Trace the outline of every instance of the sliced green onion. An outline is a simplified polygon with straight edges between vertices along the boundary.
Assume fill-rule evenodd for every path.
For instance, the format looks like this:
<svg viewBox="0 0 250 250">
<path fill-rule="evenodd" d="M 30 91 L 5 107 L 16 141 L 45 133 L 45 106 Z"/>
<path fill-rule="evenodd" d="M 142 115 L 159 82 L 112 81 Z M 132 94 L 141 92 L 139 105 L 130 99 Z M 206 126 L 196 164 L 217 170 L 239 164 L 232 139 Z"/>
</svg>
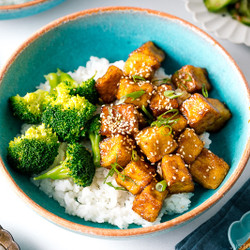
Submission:
<svg viewBox="0 0 250 250">
<path fill-rule="evenodd" d="M 183 96 L 183 93 L 179 93 L 175 94 L 176 93 L 172 90 L 168 90 L 164 92 L 164 96 L 170 99 L 174 99 L 180 97 L 182 94 Z"/>
<path fill-rule="evenodd" d="M 132 152 L 131 160 L 134 161 L 138 161 L 139 159 L 139 157 L 136 150 L 133 149 Z"/>
<path fill-rule="evenodd" d="M 142 107 L 143 108 L 141 108 L 145 115 L 145 117 L 148 123 L 151 124 L 153 122 L 154 118 L 153 116 L 147 109 L 143 104 Z"/>
<path fill-rule="evenodd" d="M 132 101 L 136 100 L 136 99 L 141 97 L 145 92 L 144 90 L 138 90 L 140 91 L 135 91 L 127 94 L 121 97 L 117 103 L 118 104 L 124 103 L 125 102 L 127 98 L 132 98 Z"/>
<path fill-rule="evenodd" d="M 155 189 L 160 192 L 161 192 L 165 191 L 167 187 L 167 183 L 166 180 L 163 180 L 159 182 L 155 185 Z"/>
<path fill-rule="evenodd" d="M 137 91 L 126 94 L 125 97 L 129 98 L 127 97 L 129 97 L 133 99 L 133 101 L 137 99 L 138 98 L 140 98 L 144 93 L 145 95 L 145 91 L 143 90 L 139 90 L 141 91 Z"/>
<path fill-rule="evenodd" d="M 134 81 L 134 82 L 141 81 L 146 81 L 146 79 L 138 75 L 133 75 L 132 78 Z"/>
<path fill-rule="evenodd" d="M 166 134 L 165 134 L 161 131 L 160 130 L 161 134 L 161 135 L 166 136 L 170 136 L 172 133 L 172 127 L 169 125 L 163 125 L 163 127 L 165 127 L 169 128 L 170 131 Z"/>
<path fill-rule="evenodd" d="M 157 117 L 157 120 L 151 123 L 151 126 L 155 126 L 160 127 L 164 125 L 169 125 L 175 123 L 179 120 L 179 118 L 175 119 L 172 119 L 179 114 L 179 110 L 177 109 L 172 109 L 170 110 L 169 110 L 165 112 L 161 115 Z M 169 113 L 174 113 L 173 115 L 167 118 L 162 117 L 167 114 Z"/>
<path fill-rule="evenodd" d="M 202 87 L 202 93 L 205 98 L 208 98 L 208 92 L 205 84 L 203 82 Z"/>
<path fill-rule="evenodd" d="M 158 82 L 160 82 L 160 84 L 171 84 L 171 79 L 169 78 L 164 78 L 160 79 L 155 79 L 151 82 L 153 83 Z"/>
<path fill-rule="evenodd" d="M 124 187 L 114 186 L 111 182 L 107 182 L 105 183 L 116 190 L 127 191 Z"/>
</svg>

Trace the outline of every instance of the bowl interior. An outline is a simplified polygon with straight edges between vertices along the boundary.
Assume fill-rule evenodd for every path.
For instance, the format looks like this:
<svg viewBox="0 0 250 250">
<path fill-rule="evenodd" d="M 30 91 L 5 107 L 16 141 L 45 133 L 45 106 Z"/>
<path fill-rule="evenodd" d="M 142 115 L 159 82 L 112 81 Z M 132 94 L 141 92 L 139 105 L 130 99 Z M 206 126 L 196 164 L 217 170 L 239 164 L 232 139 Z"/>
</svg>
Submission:
<svg viewBox="0 0 250 250">
<path fill-rule="evenodd" d="M 209 95 L 218 98 L 227 104 L 232 113 L 232 118 L 221 132 L 211 135 L 212 142 L 211 151 L 223 158 L 231 167 L 229 172 L 222 184 L 217 190 L 205 190 L 197 185 L 189 212 L 210 198 L 235 174 L 248 140 L 248 109 L 249 105 L 248 92 L 241 74 L 223 50 L 204 34 L 184 22 L 169 16 L 162 16 L 138 10 L 116 10 L 114 11 L 95 12 L 90 15 L 86 15 L 64 23 L 51 29 L 40 35 L 23 49 L 17 55 L 3 76 L 0 88 L 0 151 L 3 162 L 10 175 L 23 192 L 39 205 L 52 213 L 72 222 L 93 227 L 114 229 L 118 227 L 105 223 L 101 224 L 89 222 L 77 217 L 71 216 L 65 213 L 63 208 L 55 201 L 36 188 L 27 177 L 16 173 L 8 164 L 6 158 L 6 149 L 10 140 L 20 132 L 21 122 L 12 116 L 8 106 L 8 97 L 18 94 L 24 95 L 28 92 L 34 91 L 36 86 L 45 81 L 43 75 L 60 68 L 66 71 L 72 71 L 89 60 L 90 56 L 104 57 L 112 62 L 118 60 L 126 60 L 129 54 L 143 43 L 150 40 L 154 41 L 157 45 L 165 51 L 167 56 L 163 66 L 167 74 L 172 74 L 182 66 L 188 64 L 207 68 L 213 89 Z M 164 222 L 176 218 L 180 215 L 165 215 L 162 220 Z M 140 227 L 132 224 L 130 228 Z"/>
</svg>

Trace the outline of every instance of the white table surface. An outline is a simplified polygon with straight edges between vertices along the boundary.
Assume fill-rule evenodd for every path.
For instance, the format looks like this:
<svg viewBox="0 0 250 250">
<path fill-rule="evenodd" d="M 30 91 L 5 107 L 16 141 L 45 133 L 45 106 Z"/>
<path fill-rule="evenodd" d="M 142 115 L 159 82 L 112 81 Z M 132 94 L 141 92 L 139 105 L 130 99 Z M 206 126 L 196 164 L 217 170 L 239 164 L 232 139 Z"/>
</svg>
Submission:
<svg viewBox="0 0 250 250">
<path fill-rule="evenodd" d="M 46 220 L 35 212 L 19 198 L 8 182 L 0 174 L 0 225 L 11 232 L 15 239 L 19 244 L 22 250 L 54 250 L 89 249 L 93 250 L 98 249 L 103 250 L 120 249 L 118 250 L 129 249 L 145 250 L 158 249 L 170 250 L 175 248 L 177 243 L 212 216 L 227 202 L 249 177 L 250 169 L 249 162 L 243 173 L 231 190 L 214 206 L 193 221 L 179 228 L 172 231 L 146 237 L 119 240 L 95 238 L 81 235 L 62 228 Z M 19 45 L 37 30 L 48 23 L 58 18 L 71 13 L 86 9 L 104 6 L 132 6 L 149 8 L 169 13 L 182 18 L 200 27 L 202 27 L 193 20 L 191 14 L 186 11 L 184 0 L 68 0 L 60 5 L 50 10 L 34 16 L 19 19 L 0 21 L 0 68 L 4 65 L 7 60 Z M 249 83 L 250 81 L 250 48 L 244 45 L 233 44 L 227 41 L 218 39 L 211 34 L 217 41 L 219 41 L 235 60 L 243 72 Z"/>
</svg>

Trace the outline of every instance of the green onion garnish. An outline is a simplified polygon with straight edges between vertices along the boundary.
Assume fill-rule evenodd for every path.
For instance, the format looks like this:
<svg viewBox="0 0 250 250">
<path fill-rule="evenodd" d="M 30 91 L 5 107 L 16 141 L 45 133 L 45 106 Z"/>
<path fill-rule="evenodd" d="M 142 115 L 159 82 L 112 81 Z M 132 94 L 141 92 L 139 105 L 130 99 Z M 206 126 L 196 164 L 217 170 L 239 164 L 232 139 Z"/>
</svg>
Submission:
<svg viewBox="0 0 250 250">
<path fill-rule="evenodd" d="M 164 125 L 170 125 L 177 122 L 179 119 L 180 118 L 174 119 L 173 118 L 179 114 L 179 110 L 177 109 L 172 109 L 167 111 L 161 115 L 157 117 L 157 120 L 151 123 L 151 126 L 155 126 L 160 127 Z M 164 114 L 165 115 L 169 113 L 174 113 L 173 115 L 167 118 L 164 118 Z"/>
<path fill-rule="evenodd" d="M 151 82 L 153 83 L 158 82 L 160 82 L 160 86 L 162 84 L 171 84 L 171 79 L 169 78 L 163 78 L 161 79 L 155 79 Z"/>
<path fill-rule="evenodd" d="M 148 123 L 151 124 L 153 122 L 154 118 L 153 116 L 147 109 L 143 104 L 142 107 L 143 108 L 141 108 L 145 115 L 145 117 Z"/>
<path fill-rule="evenodd" d="M 161 131 L 160 130 L 161 135 L 166 136 L 170 136 L 172 133 L 172 127 L 169 125 L 163 125 L 163 127 L 165 127 L 169 128 L 169 132 L 166 134 L 165 134 Z"/>
<path fill-rule="evenodd" d="M 164 92 L 164 96 L 170 99 L 174 99 L 179 97 L 179 96 L 183 95 L 183 93 L 179 93 L 175 94 L 176 93 L 172 90 L 168 90 Z"/>
<path fill-rule="evenodd" d="M 146 79 L 138 75 L 133 75 L 132 78 L 134 81 L 134 82 L 141 81 L 146 81 Z"/>
<path fill-rule="evenodd" d="M 132 98 L 132 101 L 136 100 L 136 99 L 141 97 L 145 92 L 144 90 L 138 90 L 140 91 L 135 91 L 127 94 L 121 97 L 118 102 L 117 104 L 120 104 L 125 102 L 127 98 Z"/>
<path fill-rule="evenodd" d="M 202 87 L 202 93 L 205 98 L 208 98 L 208 92 L 205 84 L 203 82 Z"/>
<path fill-rule="evenodd" d="M 133 149 L 132 152 L 131 160 L 134 161 L 138 161 L 139 159 L 139 157 L 136 150 Z"/>
<path fill-rule="evenodd" d="M 128 98 L 129 97 L 133 99 L 133 101 L 136 100 L 136 99 L 141 97 L 145 92 L 144 90 L 139 90 L 141 91 L 137 91 L 126 94 L 124 97 Z"/>
<path fill-rule="evenodd" d="M 167 187 L 167 183 L 166 180 L 163 180 L 159 182 L 155 185 L 156 190 L 160 192 L 161 192 L 165 191 Z"/>
<path fill-rule="evenodd" d="M 127 191 L 124 187 L 114 186 L 111 182 L 107 182 L 105 183 L 116 190 Z"/>
</svg>

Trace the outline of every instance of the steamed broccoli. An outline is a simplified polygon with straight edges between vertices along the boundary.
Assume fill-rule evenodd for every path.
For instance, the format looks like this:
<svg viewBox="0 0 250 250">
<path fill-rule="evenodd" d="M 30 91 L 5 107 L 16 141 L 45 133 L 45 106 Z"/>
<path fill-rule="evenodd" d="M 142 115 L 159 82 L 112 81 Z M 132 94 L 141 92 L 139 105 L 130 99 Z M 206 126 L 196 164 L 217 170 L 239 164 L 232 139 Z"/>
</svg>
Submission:
<svg viewBox="0 0 250 250">
<path fill-rule="evenodd" d="M 37 124 L 41 122 L 41 118 L 43 110 L 43 104 L 45 99 L 48 94 L 48 92 L 40 89 L 36 91 L 31 93 L 27 93 L 24 97 L 18 96 L 20 95 L 13 96 L 9 98 L 10 106 L 13 112 L 13 115 L 17 117 L 26 123 L 35 124 Z"/>
<path fill-rule="evenodd" d="M 16 138 L 12 141 L 10 141 L 8 149 L 8 160 L 12 166 L 20 172 L 30 174 L 37 174 L 46 169 L 52 164 L 54 160 L 58 153 L 59 144 L 57 134 L 53 133 L 51 129 L 47 128 L 43 124 L 37 127 L 33 126 L 28 129 L 25 134 L 21 136 Z"/>
<path fill-rule="evenodd" d="M 101 136 L 99 132 L 101 127 L 100 115 L 95 115 L 92 119 L 89 125 L 88 131 L 88 135 L 91 142 L 92 148 L 93 160 L 96 167 L 100 167 L 100 152 L 99 145 L 101 138 Z"/>
<path fill-rule="evenodd" d="M 42 115 L 42 122 L 45 123 L 46 127 L 50 127 L 58 136 L 61 141 L 72 142 L 79 140 L 84 137 L 87 131 L 86 125 L 88 121 L 92 118 L 93 114 L 96 110 L 96 106 L 92 104 L 85 98 L 78 95 L 72 96 L 63 91 L 58 93 L 56 99 L 50 101 L 48 105 Z"/>
<path fill-rule="evenodd" d="M 38 176 L 34 178 L 34 180 L 47 179 L 45 178 L 56 179 L 63 179 L 71 177 L 75 183 L 79 185 L 84 187 L 89 186 L 92 182 L 95 172 L 95 168 L 90 152 L 82 145 L 78 143 L 68 144 L 66 152 L 66 159 L 57 166 L 51 169 L 45 173 Z"/>
<path fill-rule="evenodd" d="M 58 68 L 57 73 L 51 73 L 44 77 L 49 81 L 49 82 L 52 89 L 53 90 L 61 92 L 61 91 L 65 91 L 71 95 L 77 95 L 83 96 L 91 102 L 91 103 L 96 104 L 98 101 L 98 94 L 95 88 L 95 83 L 94 76 L 86 81 L 79 83 L 78 83 L 68 74 L 59 69 Z"/>
</svg>

